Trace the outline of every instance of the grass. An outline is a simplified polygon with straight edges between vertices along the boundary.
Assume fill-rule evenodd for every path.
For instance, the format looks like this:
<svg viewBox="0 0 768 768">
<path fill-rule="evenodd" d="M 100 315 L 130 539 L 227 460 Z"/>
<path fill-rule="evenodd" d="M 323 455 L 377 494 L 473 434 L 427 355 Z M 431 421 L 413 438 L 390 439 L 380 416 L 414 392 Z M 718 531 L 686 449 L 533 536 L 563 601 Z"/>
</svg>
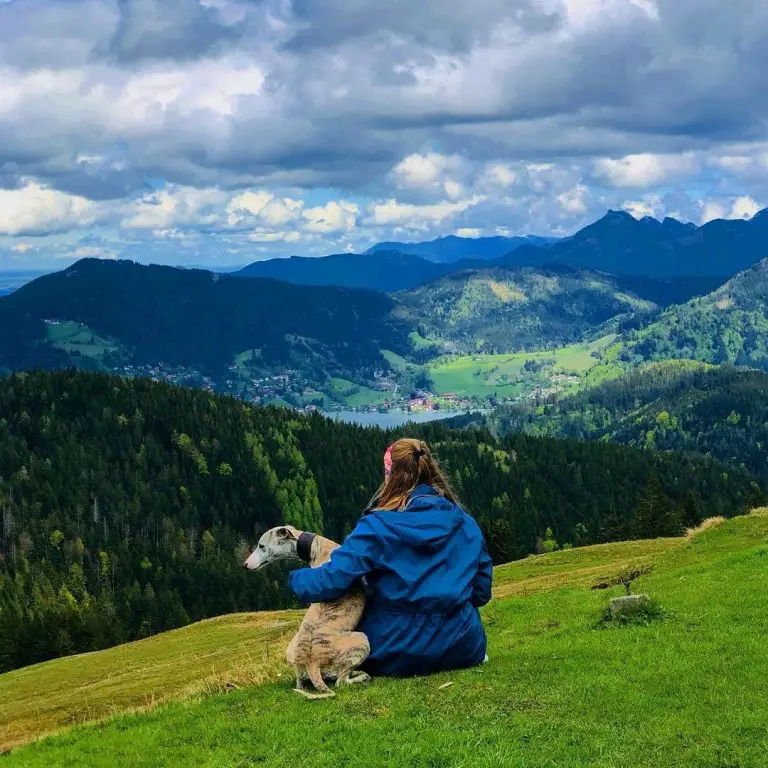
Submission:
<svg viewBox="0 0 768 768">
<path fill-rule="evenodd" d="M 106 340 L 93 333 L 87 326 L 72 321 L 68 321 L 53 325 L 49 325 L 47 329 L 48 340 L 54 346 L 68 353 L 76 351 L 84 356 L 96 359 L 100 359 L 107 352 L 114 351 L 118 348 Z"/>
<path fill-rule="evenodd" d="M 539 556 L 496 569 L 496 598 L 483 612 L 490 639 L 490 662 L 478 669 L 403 681 L 376 680 L 369 685 L 347 689 L 334 701 L 308 702 L 290 693 L 287 679 L 274 680 L 284 667 L 254 650 L 250 669 L 257 682 L 262 674 L 267 682 L 240 690 L 234 673 L 228 694 L 195 696 L 138 714 L 124 714 L 99 723 L 77 727 L 12 752 L 0 760 L 5 766 L 255 766 L 470 766 L 633 768 L 684 766 L 695 768 L 763 768 L 768 747 L 768 606 L 764 594 L 768 571 L 768 515 L 757 514 L 709 526 L 689 538 L 606 545 Z M 98 654 L 61 660 L 0 677 L 0 699 L 12 722 L 44 703 L 53 684 L 62 707 L 82 708 L 83 694 L 74 687 L 90 676 L 93 696 L 103 675 L 115 696 L 124 688 L 134 690 L 134 703 L 161 667 L 172 667 L 195 688 L 196 673 L 160 650 L 177 632 L 105 653 L 123 653 L 109 664 Z M 653 564 L 653 571 L 636 582 L 635 591 L 647 592 L 661 605 L 662 617 L 647 624 L 603 627 L 599 621 L 608 599 L 622 590 L 590 591 L 587 586 L 639 560 Z M 248 657 L 239 652 L 249 632 L 243 624 L 229 640 L 225 620 L 187 628 L 189 638 L 220 631 L 207 648 L 225 667 L 216 671 L 217 687 L 226 677 L 227 658 L 240 670 Z M 254 638 L 269 628 L 261 622 L 253 627 L 254 647 L 281 647 L 293 614 L 279 614 L 274 637 Z M 36 721 L 39 734 L 58 726 L 39 715 Z M 155 661 L 143 660 L 148 643 L 155 643 Z M 7 743 L 8 720 L 2 722 Z"/>
<path fill-rule="evenodd" d="M 487 397 L 493 395 L 504 397 L 520 396 L 533 387 L 555 383 L 565 388 L 577 385 L 580 379 L 600 362 L 592 353 L 600 353 L 615 341 L 616 335 L 608 335 L 592 342 L 575 344 L 553 350 L 492 355 L 468 355 L 446 360 L 440 360 L 429 366 L 429 374 L 434 384 L 435 392 L 439 394 L 450 392 L 471 397 Z M 535 377 L 524 373 L 523 367 L 528 360 L 546 364 L 541 376 Z"/>
<path fill-rule="evenodd" d="M 344 403 L 350 407 L 357 407 L 381 404 L 387 399 L 391 397 L 391 392 L 376 390 L 371 389 L 362 385 L 358 385 L 351 381 L 339 378 L 330 378 L 331 397 L 336 400 L 341 399 Z"/>
</svg>

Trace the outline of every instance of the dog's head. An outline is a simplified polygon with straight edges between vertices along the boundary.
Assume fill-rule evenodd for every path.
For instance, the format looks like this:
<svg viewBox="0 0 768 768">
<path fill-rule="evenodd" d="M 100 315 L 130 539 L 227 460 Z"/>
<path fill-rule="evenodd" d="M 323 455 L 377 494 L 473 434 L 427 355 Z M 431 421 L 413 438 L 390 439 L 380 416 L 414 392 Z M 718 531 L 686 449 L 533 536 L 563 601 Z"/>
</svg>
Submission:
<svg viewBox="0 0 768 768">
<path fill-rule="evenodd" d="M 290 526 L 280 526 L 269 530 L 262 535 L 255 549 L 245 562 L 244 567 L 249 570 L 257 570 L 267 565 L 284 559 L 297 557 L 297 547 L 300 531 Z"/>
</svg>

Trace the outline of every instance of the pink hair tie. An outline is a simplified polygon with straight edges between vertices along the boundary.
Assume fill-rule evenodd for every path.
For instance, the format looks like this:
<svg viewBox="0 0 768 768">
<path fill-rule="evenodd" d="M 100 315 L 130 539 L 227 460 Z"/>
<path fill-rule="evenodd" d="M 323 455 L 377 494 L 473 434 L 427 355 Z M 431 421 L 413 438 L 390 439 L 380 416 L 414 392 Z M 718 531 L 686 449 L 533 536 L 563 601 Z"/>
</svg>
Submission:
<svg viewBox="0 0 768 768">
<path fill-rule="evenodd" d="M 392 467 L 392 460 L 391 456 L 392 452 L 392 444 L 385 450 L 383 462 L 384 460 L 385 475 L 388 476 L 390 475 Z"/>
</svg>

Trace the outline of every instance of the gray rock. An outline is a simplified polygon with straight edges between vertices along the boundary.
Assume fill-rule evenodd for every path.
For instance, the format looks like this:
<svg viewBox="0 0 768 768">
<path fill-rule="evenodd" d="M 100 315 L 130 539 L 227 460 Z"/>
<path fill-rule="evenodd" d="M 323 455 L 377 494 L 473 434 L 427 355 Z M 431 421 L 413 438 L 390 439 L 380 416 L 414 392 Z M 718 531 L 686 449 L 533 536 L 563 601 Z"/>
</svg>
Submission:
<svg viewBox="0 0 768 768">
<path fill-rule="evenodd" d="M 610 616 L 614 619 L 636 615 L 647 609 L 650 604 L 650 597 L 646 594 L 639 594 L 614 598 L 610 600 L 609 609 Z"/>
</svg>

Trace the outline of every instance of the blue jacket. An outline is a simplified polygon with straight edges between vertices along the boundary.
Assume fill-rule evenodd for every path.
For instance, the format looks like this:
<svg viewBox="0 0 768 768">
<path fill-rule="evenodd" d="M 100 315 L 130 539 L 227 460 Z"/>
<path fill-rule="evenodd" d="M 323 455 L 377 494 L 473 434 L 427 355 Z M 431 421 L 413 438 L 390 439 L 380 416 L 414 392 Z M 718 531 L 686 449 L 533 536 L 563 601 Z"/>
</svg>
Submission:
<svg viewBox="0 0 768 768">
<path fill-rule="evenodd" d="M 291 573 L 289 583 L 292 590 L 304 603 L 332 600 L 343 596 L 358 579 L 365 576 L 368 596 L 359 630 L 368 635 L 372 653 L 363 668 L 373 674 L 398 677 L 432 673 L 442 670 L 475 666 L 483 661 L 486 651 L 486 637 L 477 609 L 491 598 L 492 565 L 483 536 L 476 522 L 458 506 L 442 497 L 430 486 L 422 485 L 415 489 L 404 512 L 375 510 L 363 517 L 341 546 L 333 552 L 329 562 L 315 569 L 305 568 Z"/>
</svg>

